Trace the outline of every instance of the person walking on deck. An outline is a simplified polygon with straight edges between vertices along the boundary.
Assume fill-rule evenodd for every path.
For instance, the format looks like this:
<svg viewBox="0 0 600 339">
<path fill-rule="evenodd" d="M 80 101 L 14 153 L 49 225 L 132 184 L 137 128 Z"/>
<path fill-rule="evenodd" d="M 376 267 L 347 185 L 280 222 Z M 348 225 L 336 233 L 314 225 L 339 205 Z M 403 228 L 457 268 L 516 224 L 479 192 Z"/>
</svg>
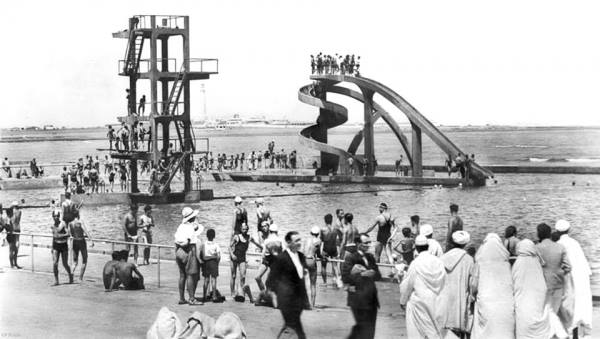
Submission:
<svg viewBox="0 0 600 339">
<path fill-rule="evenodd" d="M 79 281 L 82 282 L 84 274 L 86 269 L 88 257 L 86 237 L 90 239 L 91 247 L 93 247 L 94 243 L 89 232 L 85 226 L 85 224 L 80 218 L 80 211 L 76 215 L 75 220 L 69 223 L 69 232 L 72 238 L 71 246 L 73 257 L 73 274 L 75 274 L 76 269 L 78 265 L 79 258 L 79 254 L 81 253 L 82 261 L 80 272 Z"/>
<path fill-rule="evenodd" d="M 262 249 L 262 246 L 248 233 L 249 229 L 248 225 L 244 223 L 241 227 L 241 231 L 239 234 L 235 234 L 232 238 L 229 250 L 230 257 L 231 271 L 230 289 L 232 298 L 236 301 L 241 302 L 245 300 L 244 295 L 248 295 L 250 303 L 254 303 L 249 287 L 246 283 L 247 259 L 246 255 L 251 241 L 257 248 Z M 239 289 L 237 288 L 236 279 L 239 271 Z M 239 294 L 241 290 L 243 294 Z"/>
<path fill-rule="evenodd" d="M 52 246 L 53 270 L 55 281 L 54 286 L 59 285 L 58 266 L 59 259 L 62 259 L 63 266 L 69 277 L 69 283 L 73 283 L 73 274 L 69 266 L 68 259 L 68 244 L 69 234 L 67 225 L 61 219 L 61 215 L 59 210 L 54 210 L 52 213 L 52 217 L 54 222 L 52 228 L 53 239 Z"/>
<path fill-rule="evenodd" d="M 352 328 L 351 332 L 348 338 L 353 339 L 361 339 L 374 338 L 376 325 L 377 313 L 380 306 L 375 282 L 382 278 L 375 260 L 372 254 L 368 252 L 371 242 L 370 237 L 366 234 L 356 235 L 352 242 L 357 245 L 345 257 L 342 266 L 342 280 L 348 290 L 347 303 L 351 310 L 356 323 Z"/>
<path fill-rule="evenodd" d="M 284 238 L 287 244 L 287 248 L 276 257 L 271 267 L 271 272 L 267 280 L 266 285 L 276 294 L 278 307 L 284 319 L 284 327 L 282 333 L 286 327 L 293 329 L 296 333 L 299 339 L 304 339 L 306 338 L 301 321 L 301 313 L 308 305 L 308 298 L 304 278 L 306 274 L 307 265 L 304 254 L 299 251 L 301 244 L 301 238 L 298 233 L 294 231 L 289 231 Z"/>
</svg>

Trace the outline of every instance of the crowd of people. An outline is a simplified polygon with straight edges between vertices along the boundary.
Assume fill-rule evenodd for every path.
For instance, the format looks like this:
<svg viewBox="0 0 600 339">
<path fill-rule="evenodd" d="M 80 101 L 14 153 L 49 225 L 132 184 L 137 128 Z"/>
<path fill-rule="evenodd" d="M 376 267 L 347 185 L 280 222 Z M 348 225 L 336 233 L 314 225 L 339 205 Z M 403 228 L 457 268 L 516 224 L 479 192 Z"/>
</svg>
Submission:
<svg viewBox="0 0 600 339">
<path fill-rule="evenodd" d="M 488 234 L 479 249 L 472 243 L 455 204 L 451 204 L 445 248 L 434 238 L 434 228 L 428 224 L 422 224 L 419 215 L 410 216 L 410 227 L 400 227 L 398 220 L 391 215 L 385 202 L 378 206 L 379 214 L 363 233 L 352 223 L 353 215 L 340 209 L 324 216 L 324 225 L 312 227 L 306 237 L 293 230 L 282 237 L 262 199 L 256 199 L 256 237 L 249 234 L 249 213 L 242 205 L 243 200 L 236 196 L 229 253 L 231 261 L 231 293 L 233 300 L 244 302 L 246 296 L 259 305 L 274 305 L 281 311 L 287 329 L 293 329 L 301 339 L 305 335 L 299 318 L 303 310 L 314 308 L 316 295 L 317 264 L 320 260 L 323 283 L 327 281 L 327 266 L 331 266 L 335 287 L 345 287 L 348 294 L 348 303 L 356 321 L 349 338 L 373 338 L 379 304 L 375 282 L 382 278 L 377 263 L 386 262 L 394 265 L 394 276 L 400 283 L 400 303 L 405 310 L 408 338 L 443 338 L 449 331 L 459 338 L 536 338 L 567 337 L 567 332 L 577 332 L 585 339 L 591 328 L 591 308 L 590 269 L 578 243 L 568 235 L 570 226 L 564 219 L 557 222 L 553 233 L 549 225 L 541 224 L 537 227 L 537 244 L 528 239 L 517 240 L 515 226 L 508 226 L 504 241 L 495 233 Z M 188 209 L 184 211 L 184 221 L 175 235 L 180 271 L 180 303 L 201 304 L 209 298 L 196 299 L 194 294 L 197 281 L 193 276 L 206 269 L 205 279 L 219 276 L 213 265 L 204 265 L 206 256 L 220 260 L 223 252 L 219 248 L 216 257 L 203 252 L 202 238 L 204 228 L 194 222 L 199 212 Z M 255 300 L 245 280 L 247 250 L 251 242 L 261 251 L 262 259 L 256 281 L 259 293 Z M 189 299 L 184 298 L 185 281 L 188 285 Z M 378 232 L 372 241 L 370 235 L 376 228 Z M 310 298 L 305 285 L 305 279 L 310 287 Z M 268 272 L 266 283 L 262 278 Z"/>
<path fill-rule="evenodd" d="M 455 203 L 450 205 L 444 248 L 435 238 L 435 229 L 416 215 L 410 216 L 410 226 L 403 227 L 402 217 L 392 215 L 386 203 L 379 204 L 373 222 L 361 231 L 353 223 L 354 215 L 341 209 L 324 216 L 322 226 L 313 225 L 306 235 L 293 230 L 282 235 L 262 197 L 252 201 L 254 208 L 249 213 L 241 197 L 234 197 L 228 246 L 224 249 L 215 240 L 217 232 L 227 231 L 203 226 L 198 222 L 199 210 L 183 207 L 181 223 L 174 234 L 176 264 L 179 269 L 179 304 L 201 305 L 207 302 L 222 302 L 226 299 L 217 288 L 220 261 L 228 255 L 231 273 L 230 290 L 232 300 L 277 307 L 282 314 L 285 326 L 282 331 L 294 331 L 300 339 L 305 337 L 301 321 L 301 312 L 315 307 L 319 260 L 322 280 L 326 285 L 329 269 L 333 276 L 333 288 L 347 291 L 347 302 L 356 321 L 349 338 L 373 338 L 379 304 L 375 282 L 383 277 L 377 264 L 386 262 L 394 267 L 390 277 L 399 281 L 399 302 L 405 311 L 408 338 L 444 338 L 449 331 L 459 338 L 565 338 L 574 333 L 582 338 L 590 336 L 592 301 L 590 283 L 590 267 L 578 242 L 568 235 L 572 226 L 565 220 L 558 220 L 553 228 L 542 222 L 536 227 L 537 239 L 519 239 L 516 226 L 507 226 L 503 239 L 496 233 L 489 233 L 477 249 Z M 145 205 L 143 215 L 138 215 L 138 206 L 133 203 L 123 222 L 124 241 L 130 243 L 123 251 L 116 251 L 104 267 L 103 278 L 106 290 L 144 288 L 144 278 L 138 269 L 138 248 L 151 243 L 155 225 L 151 206 Z M 52 212 L 53 256 L 55 283 L 58 284 L 58 263 L 60 259 L 72 283 L 80 253 L 82 258 L 79 279 L 83 279 L 87 263 L 87 241 L 94 242 L 81 217 L 81 205 L 74 204 L 68 191 L 63 204 L 54 204 Z M 1 230 L 6 230 L 11 266 L 17 267 L 21 212 L 19 203 L 15 202 L 0 217 Z M 246 279 L 247 263 L 251 243 L 262 257 L 255 280 L 258 293 L 254 296 Z M 145 246 L 141 265 L 150 263 L 150 248 Z M 204 279 L 201 299 L 195 296 L 201 275 Z M 69 248 L 73 256 L 74 268 L 68 266 Z M 134 262 L 126 261 L 131 254 Z"/>
<path fill-rule="evenodd" d="M 34 158 L 30 161 L 29 161 L 28 165 L 30 172 L 27 171 L 26 166 L 17 166 L 13 176 L 13 170 L 15 167 L 11 167 L 11 163 L 7 157 L 5 157 L 2 162 L 2 168 L 7 178 L 25 179 L 28 178 L 38 178 L 44 176 L 44 169 L 42 166 L 38 166 L 36 159 Z"/>
<path fill-rule="evenodd" d="M 147 143 L 147 151 L 150 151 L 152 142 L 152 130 L 150 124 L 147 129 L 146 129 L 142 121 L 137 121 L 130 126 L 124 122 L 123 122 L 118 130 L 115 130 L 110 124 L 108 127 L 107 137 L 109 142 L 109 151 L 117 150 L 117 152 L 142 151 L 145 149 L 144 144 Z"/>
<path fill-rule="evenodd" d="M 360 56 L 355 57 L 354 54 L 345 56 L 336 54 L 334 56 L 330 55 L 325 55 L 320 52 L 315 56 L 310 54 L 311 60 L 311 74 L 339 74 L 346 75 L 344 74 L 360 76 Z"/>
<path fill-rule="evenodd" d="M 228 155 L 224 153 L 218 153 L 216 157 L 210 152 L 199 158 L 194 164 L 194 168 L 197 173 L 215 170 L 221 172 L 224 170 L 237 171 L 267 169 L 296 169 L 298 165 L 298 157 L 295 149 L 288 154 L 283 148 L 279 152 L 272 150 L 258 151 L 244 152 L 233 155 Z"/>
</svg>

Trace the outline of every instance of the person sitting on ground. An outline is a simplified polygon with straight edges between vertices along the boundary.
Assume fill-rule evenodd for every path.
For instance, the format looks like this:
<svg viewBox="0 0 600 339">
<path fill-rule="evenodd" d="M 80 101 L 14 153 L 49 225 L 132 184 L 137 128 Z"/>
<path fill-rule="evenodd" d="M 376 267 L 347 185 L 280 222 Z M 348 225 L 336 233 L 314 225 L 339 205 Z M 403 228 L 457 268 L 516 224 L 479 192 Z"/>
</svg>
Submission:
<svg viewBox="0 0 600 339">
<path fill-rule="evenodd" d="M 143 276 L 138 270 L 136 265 L 127 261 L 128 255 L 128 250 L 121 251 L 122 255 L 118 264 L 113 267 L 113 280 L 110 287 L 111 290 L 117 289 L 119 285 L 117 282 L 123 285 L 125 290 L 134 290 L 145 289 Z M 133 276 L 134 272 L 137 276 Z M 126 254 L 122 252 L 126 252 Z"/>
<path fill-rule="evenodd" d="M 111 255 L 112 259 L 106 263 L 103 269 L 103 281 L 106 292 L 112 291 L 111 286 L 116 286 L 121 285 L 116 274 L 116 267 L 119 263 L 122 255 L 121 251 L 114 251 Z"/>
<path fill-rule="evenodd" d="M 217 278 L 219 274 L 218 266 L 221 258 L 221 250 L 219 244 L 213 241 L 216 235 L 215 230 L 211 228 L 207 230 L 206 234 L 207 240 L 202 246 L 201 259 L 204 263 L 202 274 L 205 279 L 203 289 L 203 300 L 206 301 L 207 292 L 210 284 L 210 293 L 214 302 L 220 302 L 217 290 Z"/>
</svg>

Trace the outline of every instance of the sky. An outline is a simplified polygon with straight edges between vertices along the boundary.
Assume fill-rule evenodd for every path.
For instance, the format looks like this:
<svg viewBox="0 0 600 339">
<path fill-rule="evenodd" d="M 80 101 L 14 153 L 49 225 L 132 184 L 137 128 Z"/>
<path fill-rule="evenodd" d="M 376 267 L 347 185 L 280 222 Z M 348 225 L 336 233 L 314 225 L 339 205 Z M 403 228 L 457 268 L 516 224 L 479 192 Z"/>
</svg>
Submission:
<svg viewBox="0 0 600 339">
<path fill-rule="evenodd" d="M 362 75 L 385 84 L 403 97 L 434 123 L 448 125 L 566 125 L 600 126 L 600 19 L 600 2 L 590 1 L 285 1 L 280 0 L 250 1 L 210 0 L 194 1 L 36 1 L 2 2 L 0 27 L 4 33 L 0 63 L 3 67 L 0 97 L 3 103 L 0 128 L 49 124 L 72 127 L 112 124 L 126 112 L 125 90 L 127 79 L 118 75 L 118 62 L 125 54 L 126 40 L 112 38 L 111 33 L 126 29 L 129 17 L 140 14 L 190 15 L 191 58 L 219 58 L 219 73 L 204 81 L 196 81 L 191 87 L 192 117 L 199 120 L 205 111 L 201 83 L 205 85 L 207 115 L 212 118 L 264 116 L 269 119 L 315 121 L 318 109 L 298 102 L 298 88 L 310 82 L 310 54 L 360 54 Z M 360 122 L 363 113 L 361 106 L 347 99 L 331 95 L 332 102 L 347 103 L 351 122 Z M 379 101 L 401 122 L 407 121 L 401 112 Z M 140 81 L 139 93 L 149 95 L 149 87 Z"/>
</svg>

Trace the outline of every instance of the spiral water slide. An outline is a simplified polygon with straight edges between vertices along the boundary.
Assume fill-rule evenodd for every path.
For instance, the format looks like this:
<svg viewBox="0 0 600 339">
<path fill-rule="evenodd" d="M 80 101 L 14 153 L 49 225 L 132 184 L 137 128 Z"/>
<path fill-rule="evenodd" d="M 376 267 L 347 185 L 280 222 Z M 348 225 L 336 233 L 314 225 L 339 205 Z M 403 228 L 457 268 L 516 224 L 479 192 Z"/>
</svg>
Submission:
<svg viewBox="0 0 600 339">
<path fill-rule="evenodd" d="M 335 166 L 339 164 L 339 168 L 342 173 L 347 173 L 347 158 L 352 157 L 359 163 L 363 163 L 363 156 L 354 154 L 362 141 L 362 131 L 356 134 L 347 151 L 327 144 L 327 129 L 333 128 L 342 124 L 348 120 L 347 109 L 340 105 L 326 100 L 326 93 L 330 92 L 348 96 L 364 103 L 362 94 L 344 87 L 334 86 L 341 82 L 348 82 L 353 83 L 362 89 L 370 90 L 380 95 L 404 113 L 411 123 L 419 128 L 448 155 L 453 157 L 460 153 L 467 154 L 462 151 L 433 124 L 402 97 L 386 86 L 376 81 L 367 78 L 344 75 L 313 75 L 310 79 L 318 81 L 321 93 L 315 93 L 313 83 L 300 88 L 298 97 L 301 102 L 320 108 L 320 114 L 315 125 L 311 125 L 300 132 L 300 142 L 309 147 L 321 151 L 322 155 L 334 157 L 338 161 L 330 161 L 330 166 Z M 409 163 L 413 165 L 412 153 L 406 137 L 401 131 L 398 125 L 391 115 L 383 109 L 377 103 L 373 102 L 373 122 L 381 116 L 398 138 L 407 156 Z M 486 178 L 493 177 L 493 173 L 487 169 L 473 162 L 471 168 L 471 175 L 478 178 Z"/>
</svg>

